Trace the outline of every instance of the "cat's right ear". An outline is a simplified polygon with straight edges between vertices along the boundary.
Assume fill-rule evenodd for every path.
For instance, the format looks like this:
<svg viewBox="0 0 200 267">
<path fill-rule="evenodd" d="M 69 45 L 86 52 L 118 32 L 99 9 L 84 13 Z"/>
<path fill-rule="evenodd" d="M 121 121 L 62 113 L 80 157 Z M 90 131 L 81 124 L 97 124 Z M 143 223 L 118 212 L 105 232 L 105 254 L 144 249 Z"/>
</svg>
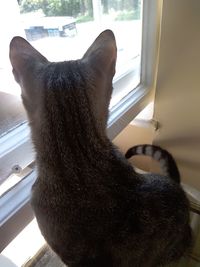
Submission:
<svg viewBox="0 0 200 267">
<path fill-rule="evenodd" d="M 117 50 L 115 37 L 112 31 L 110 30 L 105 30 L 99 35 L 84 55 L 82 59 L 83 61 L 88 63 L 93 69 L 97 69 L 99 74 L 100 73 L 105 73 L 111 77 L 113 77 L 115 73 L 115 69 L 117 56 Z"/>
<path fill-rule="evenodd" d="M 34 69 L 37 64 L 45 63 L 48 62 L 46 58 L 42 55 L 25 40 L 24 38 L 17 36 L 12 39 L 10 43 L 10 53 L 9 53 L 11 64 L 13 68 L 13 73 L 16 81 L 17 81 L 20 85 L 22 80 L 26 78 L 26 74 L 29 73 L 33 72 Z"/>
</svg>

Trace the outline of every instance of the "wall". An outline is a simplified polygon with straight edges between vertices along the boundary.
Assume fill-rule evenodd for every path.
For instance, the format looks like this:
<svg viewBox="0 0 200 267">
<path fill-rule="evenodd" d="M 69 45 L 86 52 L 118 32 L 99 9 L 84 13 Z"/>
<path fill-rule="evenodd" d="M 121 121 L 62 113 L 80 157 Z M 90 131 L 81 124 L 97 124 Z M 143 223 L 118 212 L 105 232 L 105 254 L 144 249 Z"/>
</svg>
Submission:
<svg viewBox="0 0 200 267">
<path fill-rule="evenodd" d="M 150 122 L 152 118 L 153 114 L 153 103 L 150 103 L 143 111 L 139 113 L 137 117 L 114 139 L 114 143 L 119 147 L 121 151 L 125 154 L 127 150 L 131 147 L 135 145 L 142 144 L 152 144 L 153 139 L 154 135 L 155 132 L 154 127 Z M 150 157 L 144 156 L 135 156 L 130 159 L 131 163 L 136 167 L 142 170 L 149 171 L 150 171 L 152 159 Z"/>
<path fill-rule="evenodd" d="M 187 183 L 200 190 L 200 0 L 164 0 L 163 5 L 163 13 L 161 29 L 161 36 L 160 51 L 157 82 L 155 100 L 154 119 L 158 120 L 161 126 L 154 139 L 154 143 L 166 148 L 174 155 L 176 159 L 181 172 L 183 182 Z"/>
<path fill-rule="evenodd" d="M 142 144 L 151 144 L 152 142 L 153 135 L 153 131 L 151 127 L 150 128 L 146 128 L 129 124 L 114 140 L 114 144 L 118 146 L 123 153 L 125 154 L 127 150 L 131 147 L 135 145 Z M 143 170 L 148 171 L 150 170 L 151 159 L 149 157 L 141 156 L 135 156 L 130 159 L 130 161 L 134 166 Z"/>
</svg>

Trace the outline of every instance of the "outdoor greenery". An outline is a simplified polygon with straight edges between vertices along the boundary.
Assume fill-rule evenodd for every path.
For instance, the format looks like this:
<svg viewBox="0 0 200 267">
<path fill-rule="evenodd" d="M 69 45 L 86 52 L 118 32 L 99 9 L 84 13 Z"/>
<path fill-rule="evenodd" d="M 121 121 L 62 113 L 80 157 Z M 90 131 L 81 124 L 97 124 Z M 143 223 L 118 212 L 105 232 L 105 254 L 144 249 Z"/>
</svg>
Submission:
<svg viewBox="0 0 200 267">
<path fill-rule="evenodd" d="M 138 9 L 136 10 L 130 10 L 132 11 L 127 10 L 121 11 L 116 14 L 115 20 L 121 21 L 124 20 L 136 20 L 140 19 L 140 10 Z"/>
<path fill-rule="evenodd" d="M 85 14 L 92 16 L 92 0 L 23 0 L 19 1 L 21 13 L 25 13 L 40 10 L 42 10 L 46 16 L 72 16 L 76 17 L 79 15 L 87 15 Z"/>
<path fill-rule="evenodd" d="M 93 20 L 93 16 L 87 15 L 81 15 L 76 18 L 76 22 L 79 23 L 91 21 Z"/>
<path fill-rule="evenodd" d="M 77 18 L 77 22 L 85 22 L 93 19 L 93 15 L 92 0 L 18 0 L 20 7 L 21 13 L 33 12 L 41 9 L 46 16 L 72 16 Z M 140 15 L 139 9 L 140 11 L 141 0 L 101 0 L 104 14 L 109 14 L 110 10 L 116 12 L 116 20 L 124 20 L 139 19 Z"/>
</svg>

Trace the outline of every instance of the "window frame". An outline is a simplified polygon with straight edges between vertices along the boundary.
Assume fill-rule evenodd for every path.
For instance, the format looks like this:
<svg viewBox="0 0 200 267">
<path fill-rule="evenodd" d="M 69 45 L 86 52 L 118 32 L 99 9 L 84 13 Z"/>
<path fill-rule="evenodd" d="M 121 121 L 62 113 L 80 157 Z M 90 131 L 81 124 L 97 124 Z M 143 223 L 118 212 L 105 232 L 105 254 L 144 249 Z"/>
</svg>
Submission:
<svg viewBox="0 0 200 267">
<path fill-rule="evenodd" d="M 142 42 L 141 65 L 141 71 L 140 84 L 122 99 L 121 101 L 111 108 L 108 123 L 107 131 L 108 137 L 112 140 L 121 132 L 154 97 L 154 93 L 156 81 L 157 66 L 159 51 L 160 30 L 162 10 L 162 0 L 143 0 Z M 8 192 L 0 198 L 0 237 L 1 235 L 0 251 L 2 251 L 9 243 L 34 217 L 30 204 L 30 193 L 32 185 L 36 179 L 37 173 L 36 169 L 34 168 L 27 174 L 21 182 L 17 184 Z M 28 127 L 28 123 L 24 123 L 0 139 L 0 145 L 1 149 L 0 158 L 4 168 L 10 167 L 15 159 L 21 160 L 25 166 L 31 160 L 26 153 L 27 149 L 31 149 L 30 132 Z M 19 156 L 19 148 L 21 152 Z"/>
</svg>

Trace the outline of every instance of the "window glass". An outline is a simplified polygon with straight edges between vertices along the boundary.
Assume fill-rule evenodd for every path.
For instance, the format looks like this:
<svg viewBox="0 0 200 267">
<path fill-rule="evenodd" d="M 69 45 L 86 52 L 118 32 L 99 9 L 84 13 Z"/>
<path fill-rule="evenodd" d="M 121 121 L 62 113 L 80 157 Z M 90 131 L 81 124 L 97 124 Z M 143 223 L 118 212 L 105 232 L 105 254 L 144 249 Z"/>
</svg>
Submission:
<svg viewBox="0 0 200 267">
<path fill-rule="evenodd" d="M 8 0 L 1 3 L 0 16 L 0 33 L 1 37 L 0 62 L 0 137 L 4 136 L 27 120 L 25 112 L 20 99 L 20 89 L 13 77 L 8 55 L 9 51 L 9 43 L 13 36 L 19 35 L 25 38 L 38 50 L 51 61 L 60 61 L 80 58 L 102 30 L 109 29 L 113 30 L 116 37 L 118 52 L 116 74 L 114 78 L 114 89 L 110 107 L 112 107 L 139 84 L 140 80 L 141 37 L 142 33 L 142 16 L 141 12 L 142 8 L 142 0 L 17 0 Z M 0 173 L 0 185 L 9 173 L 4 174 Z"/>
<path fill-rule="evenodd" d="M 12 37 L 16 35 L 24 36 L 24 32 L 20 24 L 20 16 L 19 9 L 17 1 L 13 0 L 9 0 L 1 2 L 0 15 L 0 34 L 1 38 L 0 51 L 0 137 L 5 134 L 16 126 L 25 121 L 26 119 L 23 108 L 21 103 L 20 94 L 20 87 L 16 84 L 12 75 L 12 71 L 9 60 L 9 43 Z"/>
</svg>

